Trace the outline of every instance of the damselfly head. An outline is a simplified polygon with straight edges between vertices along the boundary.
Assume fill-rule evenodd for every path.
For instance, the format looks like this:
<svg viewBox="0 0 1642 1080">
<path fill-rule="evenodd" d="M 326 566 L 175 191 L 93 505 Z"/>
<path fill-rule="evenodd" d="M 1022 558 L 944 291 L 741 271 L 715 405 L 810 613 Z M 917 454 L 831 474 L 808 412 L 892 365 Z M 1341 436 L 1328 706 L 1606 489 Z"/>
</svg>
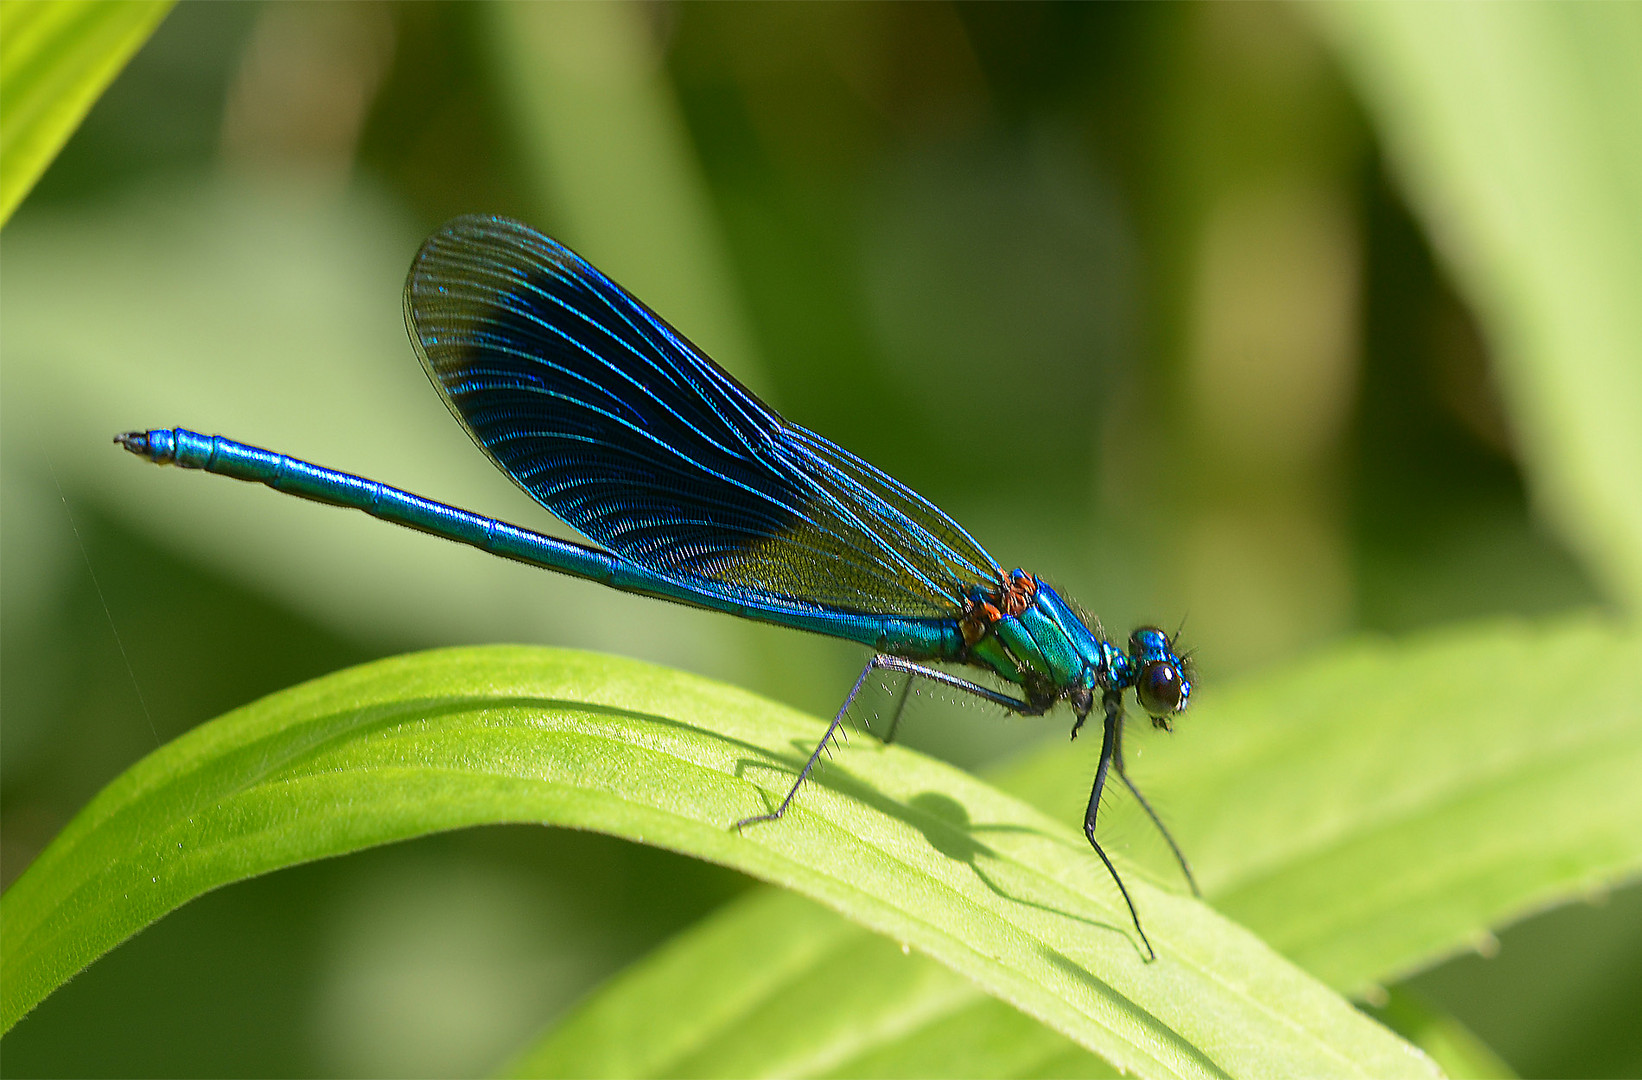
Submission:
<svg viewBox="0 0 1642 1080">
<path fill-rule="evenodd" d="M 1188 707 L 1192 686 L 1187 664 L 1175 653 L 1173 641 L 1157 627 L 1143 627 L 1134 631 L 1129 642 L 1130 658 L 1136 672 L 1135 683 L 1136 694 L 1142 708 L 1151 715 L 1153 725 L 1171 731 L 1171 717 Z"/>
</svg>

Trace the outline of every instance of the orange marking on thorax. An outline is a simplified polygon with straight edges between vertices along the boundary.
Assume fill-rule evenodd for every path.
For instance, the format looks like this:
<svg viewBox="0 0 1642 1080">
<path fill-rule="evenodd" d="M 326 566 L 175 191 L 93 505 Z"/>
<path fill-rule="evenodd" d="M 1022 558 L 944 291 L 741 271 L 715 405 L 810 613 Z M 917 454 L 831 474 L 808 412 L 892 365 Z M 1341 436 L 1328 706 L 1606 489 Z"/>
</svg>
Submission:
<svg viewBox="0 0 1642 1080">
<path fill-rule="evenodd" d="M 966 600 L 960 622 L 960 630 L 967 646 L 973 646 L 985 636 L 992 626 L 1005 617 L 1017 617 L 1026 611 L 1035 596 L 1037 584 L 1035 578 L 1027 575 L 1022 577 L 1007 577 L 986 597 L 978 601 Z"/>
<path fill-rule="evenodd" d="M 998 607 L 1008 616 L 1019 616 L 1030 606 L 1035 595 L 1037 584 L 1036 579 L 1029 575 L 1018 577 L 1010 577 L 1004 582 L 997 600 Z"/>
</svg>

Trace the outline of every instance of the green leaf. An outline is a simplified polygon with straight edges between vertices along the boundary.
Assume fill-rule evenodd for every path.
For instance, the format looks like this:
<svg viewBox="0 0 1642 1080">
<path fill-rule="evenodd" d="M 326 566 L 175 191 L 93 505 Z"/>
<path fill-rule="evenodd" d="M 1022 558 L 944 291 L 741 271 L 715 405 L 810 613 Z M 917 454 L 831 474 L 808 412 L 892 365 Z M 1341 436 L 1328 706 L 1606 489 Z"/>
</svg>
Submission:
<svg viewBox="0 0 1642 1080">
<path fill-rule="evenodd" d="M 1195 702 L 1155 779 L 1141 774 L 1142 787 L 1163 808 L 1211 898 L 1338 988 L 1357 993 L 1485 939 L 1488 929 L 1638 873 L 1642 859 L 1642 638 L 1581 621 L 1535 630 L 1516 624 L 1491 624 L 1396 645 L 1363 641 Z M 868 934 L 789 899 L 748 898 L 634 966 L 589 1000 L 515 1064 L 519 1075 L 944 1075 L 943 1056 L 963 1047 L 971 1077 L 1093 1072 L 1098 1068 L 1077 1046 L 1043 1029 L 1007 1032 L 977 987 L 932 965 L 875 945 Z M 1008 768 L 1000 783 L 1062 820 L 1078 820 L 1089 762 L 1057 744 Z M 1499 1067 L 1451 1021 L 1427 1013 L 1398 1028 L 1479 1076 Z M 1150 829 L 1131 804 L 1107 806 L 1107 836 L 1134 837 Z M 1159 874 L 1173 869 L 1160 848 L 1149 855 Z M 645 1036 L 624 1028 L 641 1017 Z M 1386 1019 L 1409 1021 L 1408 1007 Z"/>
<path fill-rule="evenodd" d="M 1593 619 L 1538 626 L 1512 621 L 1446 630 L 1401 643 L 1363 641 L 1229 690 L 1170 743 L 1166 765 L 1144 785 L 1164 809 L 1215 907 L 1241 922 L 1312 974 L 1352 997 L 1489 940 L 1491 928 L 1635 877 L 1642 866 L 1642 636 Z M 1080 774 L 1065 758 L 1043 755 L 1002 781 L 1005 789 L 1053 796 L 1033 800 L 1053 815 L 1075 804 L 1056 784 L 1071 784 Z M 1132 807 L 1114 815 L 1114 828 L 1136 836 L 1142 824 Z"/>
<path fill-rule="evenodd" d="M 508 1069 L 509 1075 L 606 1077 L 827 1076 L 1107 1077 L 1118 1073 L 1094 1054 L 1007 1004 L 982 992 L 974 983 L 791 892 L 763 888 L 733 902 L 620 974 Z"/>
<path fill-rule="evenodd" d="M 101 93 L 148 38 L 172 5 L 173 0 L 9 0 L 0 7 L 0 224 L 4 224 L 57 154 Z"/>
<path fill-rule="evenodd" d="M 1160 950 L 1157 963 L 1144 964 L 1112 886 L 1071 821 L 1054 821 L 952 767 L 865 739 L 841 751 L 821 783 L 810 785 L 784 820 L 736 832 L 732 823 L 772 806 L 820 732 L 820 722 L 730 688 L 629 661 L 542 649 L 494 647 L 413 655 L 352 669 L 277 694 L 202 726 L 144 759 L 98 795 L 0 901 L 6 932 L 0 962 L 0 1009 L 8 1026 L 73 973 L 151 921 L 206 890 L 292 864 L 435 831 L 491 822 L 538 822 L 595 830 L 691 854 L 793 889 L 949 966 L 1114 1063 L 1142 1075 L 1434 1075 L 1429 1061 L 1204 905 L 1161 891 L 1136 872 L 1129 882 Z"/>
<path fill-rule="evenodd" d="M 760 888 L 731 903 L 612 980 L 505 1070 L 514 1077 L 709 1077 L 713 1076 L 1057 1078 L 1118 1076 L 1118 1072 L 1095 1055 L 925 957 L 910 953 L 791 892 Z M 1398 989 L 1372 1015 L 1425 1050 L 1450 1078 L 1509 1078 L 1515 1074 L 1468 1029 Z"/>
<path fill-rule="evenodd" d="M 1352 75 L 1413 206 L 1485 329 L 1536 498 L 1617 599 L 1642 613 L 1642 326 L 1642 98 L 1642 6 L 1634 4 L 1507 4 L 1343 3 L 1301 6 L 1318 20 Z"/>
</svg>

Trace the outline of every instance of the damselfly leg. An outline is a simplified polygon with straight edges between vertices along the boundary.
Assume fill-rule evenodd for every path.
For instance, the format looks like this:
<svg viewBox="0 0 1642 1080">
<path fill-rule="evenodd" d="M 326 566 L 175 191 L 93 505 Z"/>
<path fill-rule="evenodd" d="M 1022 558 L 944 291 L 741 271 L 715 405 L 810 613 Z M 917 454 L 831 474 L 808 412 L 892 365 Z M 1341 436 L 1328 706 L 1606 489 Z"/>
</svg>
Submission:
<svg viewBox="0 0 1642 1080">
<path fill-rule="evenodd" d="M 1127 774 L 1122 748 L 1122 725 L 1120 720 L 1113 749 L 1113 763 L 1120 778 L 1163 837 L 1173 853 L 1194 896 L 1201 898 L 1202 894 L 1187 859 L 1167 828 L 1145 797 Z"/>
<path fill-rule="evenodd" d="M 1117 886 L 1128 908 L 1133 923 L 1146 950 L 1148 962 L 1155 960 L 1156 955 L 1142 927 L 1134 904 L 1114 865 L 1096 838 L 1096 823 L 1103 787 L 1119 741 L 1123 716 L 1121 693 L 1108 692 L 1103 699 L 1105 716 L 1102 747 L 1085 819 L 1084 831 L 1089 842 L 1106 867 Z"/>
<path fill-rule="evenodd" d="M 738 830 L 750 824 L 781 819 L 841 727 L 852 705 L 872 673 L 880 669 L 902 672 L 911 677 L 919 677 L 976 695 L 1012 711 L 1032 715 L 1044 712 L 1024 701 L 939 670 L 888 654 L 877 654 L 870 659 L 783 800 L 773 812 L 743 819 L 734 826 Z M 892 737 L 899 720 L 900 708 L 899 704 L 890 731 Z M 903 687 L 900 705 L 904 705 L 907 687 Z"/>
</svg>

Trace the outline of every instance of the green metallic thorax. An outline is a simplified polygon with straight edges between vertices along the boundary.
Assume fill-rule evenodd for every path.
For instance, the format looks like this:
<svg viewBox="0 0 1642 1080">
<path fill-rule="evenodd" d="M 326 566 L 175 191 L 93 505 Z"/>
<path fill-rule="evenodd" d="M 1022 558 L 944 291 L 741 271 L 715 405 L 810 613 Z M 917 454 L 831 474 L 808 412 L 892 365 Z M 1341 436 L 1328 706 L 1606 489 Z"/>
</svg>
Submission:
<svg viewBox="0 0 1642 1080">
<path fill-rule="evenodd" d="M 1018 615 L 1003 614 L 989 625 L 988 632 L 968 648 L 968 661 L 989 668 L 1008 681 L 1022 686 L 1033 702 L 1049 702 L 1079 688 L 1090 690 L 1121 689 L 1127 685 L 1128 659 L 1119 649 L 1097 636 L 1049 586 L 1034 580 L 1035 588 L 1029 602 Z"/>
</svg>

